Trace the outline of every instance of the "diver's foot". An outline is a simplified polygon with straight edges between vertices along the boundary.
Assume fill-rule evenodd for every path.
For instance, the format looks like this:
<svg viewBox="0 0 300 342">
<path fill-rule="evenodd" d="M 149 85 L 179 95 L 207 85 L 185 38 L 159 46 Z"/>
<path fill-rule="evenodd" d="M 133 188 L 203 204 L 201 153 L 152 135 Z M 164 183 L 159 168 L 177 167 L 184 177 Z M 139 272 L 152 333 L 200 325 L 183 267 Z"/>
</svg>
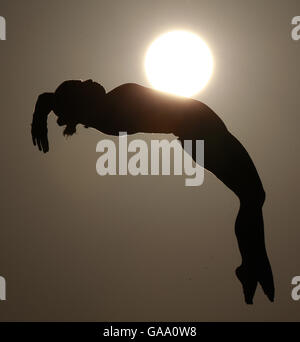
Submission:
<svg viewBox="0 0 300 342">
<path fill-rule="evenodd" d="M 272 302 L 274 302 L 275 291 L 274 284 L 273 276 L 271 266 L 267 257 L 262 261 L 260 265 L 258 277 L 258 281 L 260 284 L 265 294 L 269 299 Z"/>
<path fill-rule="evenodd" d="M 245 301 L 248 304 L 253 304 L 253 298 L 256 290 L 257 284 L 257 280 L 254 274 L 248 270 L 242 265 L 236 269 L 235 273 L 242 285 Z"/>
<path fill-rule="evenodd" d="M 273 302 L 274 300 L 274 291 L 275 293 L 274 286 L 273 277 L 271 267 L 267 257 L 260 262 L 258 268 L 257 266 L 253 267 L 253 265 L 247 265 L 243 264 L 237 268 L 235 272 L 237 277 L 242 285 L 246 304 L 253 304 L 253 299 L 258 283 L 261 285 L 264 292 L 270 301 Z"/>
</svg>

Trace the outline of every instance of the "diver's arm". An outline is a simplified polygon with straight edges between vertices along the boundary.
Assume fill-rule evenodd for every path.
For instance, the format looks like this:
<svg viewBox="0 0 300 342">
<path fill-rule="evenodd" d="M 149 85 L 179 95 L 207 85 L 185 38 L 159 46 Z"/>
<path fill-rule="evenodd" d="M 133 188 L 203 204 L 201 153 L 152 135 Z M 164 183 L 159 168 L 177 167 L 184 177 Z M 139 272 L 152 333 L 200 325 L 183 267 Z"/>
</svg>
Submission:
<svg viewBox="0 0 300 342">
<path fill-rule="evenodd" d="M 32 141 L 35 146 L 38 145 L 39 150 L 45 153 L 49 151 L 49 146 L 47 134 L 47 119 L 48 115 L 51 111 L 53 109 L 54 95 L 53 93 L 44 93 L 39 95 L 38 99 L 36 103 L 32 121 L 31 128 Z"/>
</svg>

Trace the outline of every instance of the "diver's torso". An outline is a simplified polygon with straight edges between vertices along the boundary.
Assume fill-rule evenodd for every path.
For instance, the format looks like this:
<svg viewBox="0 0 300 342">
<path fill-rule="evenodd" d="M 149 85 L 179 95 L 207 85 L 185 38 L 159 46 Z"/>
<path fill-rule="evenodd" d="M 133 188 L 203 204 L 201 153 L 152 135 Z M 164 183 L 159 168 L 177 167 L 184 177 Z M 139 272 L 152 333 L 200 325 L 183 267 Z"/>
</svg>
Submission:
<svg viewBox="0 0 300 342">
<path fill-rule="evenodd" d="M 106 109 L 114 127 L 120 131 L 131 133 L 145 132 L 148 133 L 173 133 L 179 136 L 197 136 L 205 134 L 212 130 L 217 130 L 225 126 L 221 119 L 208 107 L 202 102 L 187 98 L 167 94 L 156 90 L 131 83 L 120 86 L 114 89 L 106 95 Z"/>
</svg>

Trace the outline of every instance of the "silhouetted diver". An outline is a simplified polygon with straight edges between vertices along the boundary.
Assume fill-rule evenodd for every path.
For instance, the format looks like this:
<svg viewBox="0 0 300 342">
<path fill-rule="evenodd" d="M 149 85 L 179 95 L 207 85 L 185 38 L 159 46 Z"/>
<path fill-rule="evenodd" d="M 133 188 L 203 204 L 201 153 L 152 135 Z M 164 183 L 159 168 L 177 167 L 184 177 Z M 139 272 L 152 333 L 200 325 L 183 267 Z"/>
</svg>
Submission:
<svg viewBox="0 0 300 342">
<path fill-rule="evenodd" d="M 186 139 L 195 141 L 201 139 L 205 140 L 205 168 L 210 171 L 237 195 L 240 201 L 240 207 L 235 226 L 235 230 L 242 259 L 242 263 L 236 270 L 236 275 L 242 284 L 246 303 L 251 304 L 258 283 L 260 283 L 265 293 L 272 302 L 274 298 L 274 286 L 272 272 L 265 247 L 262 208 L 265 198 L 265 193 L 257 171 L 248 153 L 238 140 L 229 132 L 220 118 L 206 105 L 196 100 L 168 95 L 136 84 L 124 84 L 107 93 L 101 85 L 91 80 L 83 82 L 79 80 L 70 80 L 62 83 L 54 93 L 44 93 L 38 97 L 32 121 L 32 135 L 33 143 L 46 153 L 49 149 L 47 134 L 47 116 L 52 111 L 58 116 L 57 123 L 61 126 L 65 125 L 64 134 L 71 135 L 75 133 L 77 124 L 82 124 L 86 127 L 91 127 L 109 135 L 119 135 L 119 132 L 136 133 L 173 133 L 181 142 Z M 194 161 L 196 149 L 193 145 L 193 155 Z"/>
</svg>

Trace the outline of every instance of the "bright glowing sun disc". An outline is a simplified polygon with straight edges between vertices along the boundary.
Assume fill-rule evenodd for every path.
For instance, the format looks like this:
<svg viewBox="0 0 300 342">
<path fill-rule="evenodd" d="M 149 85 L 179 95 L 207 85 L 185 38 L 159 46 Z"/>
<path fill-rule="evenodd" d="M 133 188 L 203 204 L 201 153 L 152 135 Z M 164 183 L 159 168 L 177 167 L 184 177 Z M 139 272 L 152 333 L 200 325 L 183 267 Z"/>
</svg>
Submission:
<svg viewBox="0 0 300 342">
<path fill-rule="evenodd" d="M 211 52 L 205 42 L 198 35 L 185 31 L 173 31 L 162 35 L 155 40 L 150 46 L 147 51 L 145 61 L 145 68 L 147 77 L 151 84 L 155 89 L 182 96 L 189 97 L 198 93 L 207 83 L 212 75 L 213 67 L 213 60 Z"/>
</svg>

